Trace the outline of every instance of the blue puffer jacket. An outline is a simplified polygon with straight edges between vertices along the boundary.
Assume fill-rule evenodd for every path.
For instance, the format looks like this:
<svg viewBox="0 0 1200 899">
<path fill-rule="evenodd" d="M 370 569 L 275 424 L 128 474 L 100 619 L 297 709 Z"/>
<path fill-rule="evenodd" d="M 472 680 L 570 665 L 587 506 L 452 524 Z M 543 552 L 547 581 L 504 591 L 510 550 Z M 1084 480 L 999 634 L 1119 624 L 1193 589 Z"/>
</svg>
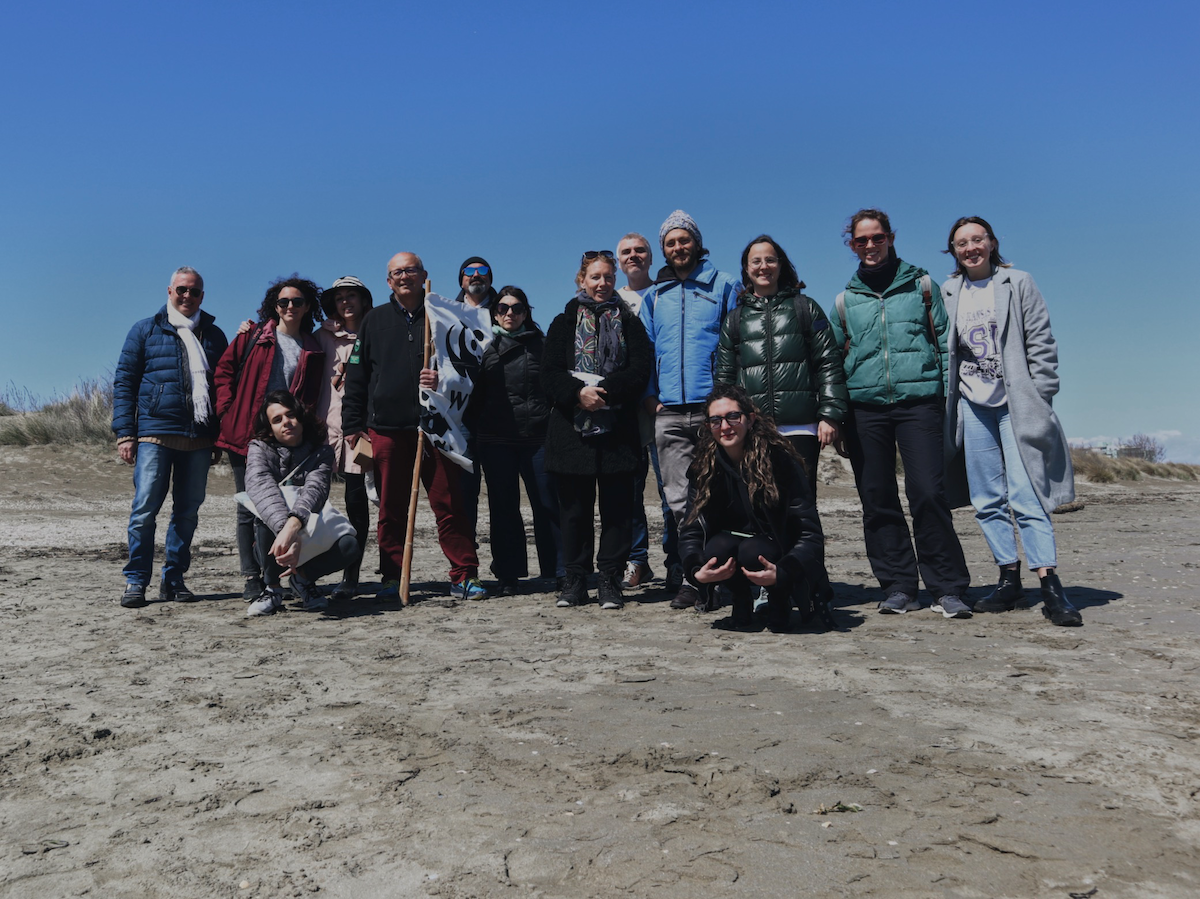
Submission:
<svg viewBox="0 0 1200 899">
<path fill-rule="evenodd" d="M 666 406 L 702 402 L 712 390 L 714 382 L 715 359 L 722 322 L 727 312 L 735 306 L 743 285 L 735 276 L 718 270 L 705 258 L 684 281 L 679 282 L 670 266 L 660 270 L 659 279 L 644 293 L 639 314 L 654 347 L 654 368 L 646 395 L 655 395 Z"/>
<path fill-rule="evenodd" d="M 206 427 L 195 423 L 185 348 L 175 326 L 169 323 L 165 304 L 155 316 L 137 322 L 129 332 L 118 361 L 114 382 L 114 411 L 112 428 L 118 438 L 172 435 L 216 439 L 218 420 L 215 412 Z M 199 326 L 194 330 L 209 362 L 209 388 L 215 404 L 216 393 L 212 381 L 212 372 L 227 346 L 226 336 L 214 323 L 214 316 L 202 311 Z"/>
</svg>

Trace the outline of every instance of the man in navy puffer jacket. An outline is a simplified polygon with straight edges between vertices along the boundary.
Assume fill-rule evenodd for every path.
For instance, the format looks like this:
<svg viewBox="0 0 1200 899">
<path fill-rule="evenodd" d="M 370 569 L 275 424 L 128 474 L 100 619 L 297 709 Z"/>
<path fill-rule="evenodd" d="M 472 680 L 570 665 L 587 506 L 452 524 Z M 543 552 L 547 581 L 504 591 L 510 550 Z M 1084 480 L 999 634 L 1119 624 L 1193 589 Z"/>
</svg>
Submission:
<svg viewBox="0 0 1200 899">
<path fill-rule="evenodd" d="M 134 324 L 122 349 L 115 376 L 113 425 L 121 461 L 134 465 L 134 495 L 128 531 L 129 560 L 124 570 L 126 585 L 120 604 L 131 609 L 146 604 L 146 590 L 152 574 L 156 517 L 171 486 L 173 506 L 166 538 L 166 553 L 159 596 L 162 601 L 190 601 L 195 598 L 182 581 L 190 565 L 192 538 L 198 522 L 198 510 L 205 497 L 207 477 L 219 421 L 214 410 L 212 372 L 227 346 L 226 336 L 214 323 L 213 316 L 199 310 L 204 295 L 203 280 L 196 270 L 183 266 L 173 274 L 168 290 L 168 302 L 156 315 Z"/>
</svg>

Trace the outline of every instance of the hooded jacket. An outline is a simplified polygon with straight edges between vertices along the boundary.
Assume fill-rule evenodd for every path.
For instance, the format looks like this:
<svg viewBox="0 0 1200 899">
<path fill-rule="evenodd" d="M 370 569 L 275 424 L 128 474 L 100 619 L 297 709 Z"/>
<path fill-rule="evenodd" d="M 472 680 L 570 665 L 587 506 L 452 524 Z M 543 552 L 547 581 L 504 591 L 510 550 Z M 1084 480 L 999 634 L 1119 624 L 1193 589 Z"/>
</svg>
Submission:
<svg viewBox="0 0 1200 899">
<path fill-rule="evenodd" d="M 716 355 L 722 320 L 737 303 L 742 288 L 739 280 L 730 274 L 718 271 L 705 257 L 683 281 L 679 280 L 670 266 L 660 269 L 658 280 L 644 292 L 639 315 L 653 346 L 654 366 L 646 394 L 655 397 L 665 406 L 702 403 L 713 388 Z"/>
<path fill-rule="evenodd" d="M 213 440 L 218 433 L 218 419 L 215 413 L 205 426 L 195 422 L 187 353 L 177 329 L 169 322 L 166 304 L 156 315 L 138 322 L 132 327 L 122 348 L 115 373 L 113 389 L 113 430 L 117 437 L 180 436 Z M 214 323 L 214 317 L 201 309 L 199 322 L 194 332 L 208 360 L 210 395 L 217 406 L 212 374 L 227 346 L 226 335 Z"/>
<path fill-rule="evenodd" d="M 944 397 L 947 367 L 947 318 L 938 284 L 931 283 L 931 310 L 935 333 L 930 334 L 920 282 L 926 271 L 901 260 L 891 286 L 879 294 L 871 291 L 856 274 L 847 285 L 844 295 L 846 323 L 850 341 L 849 351 L 843 362 L 850 401 L 869 405 L 886 405 L 913 400 Z M 836 307 L 829 317 L 837 347 L 844 347 L 846 335 Z"/>
<path fill-rule="evenodd" d="M 762 411 L 780 424 L 811 424 L 823 419 L 836 424 L 844 421 L 848 408 L 848 397 L 840 352 L 834 340 L 829 321 L 814 301 L 794 288 L 788 288 L 769 298 L 760 298 L 749 292 L 744 293 L 736 312 L 727 316 L 722 326 L 716 364 L 716 382 L 726 384 L 737 384 L 743 387 Z M 805 304 L 809 313 L 807 326 L 797 318 L 796 302 Z"/>
</svg>

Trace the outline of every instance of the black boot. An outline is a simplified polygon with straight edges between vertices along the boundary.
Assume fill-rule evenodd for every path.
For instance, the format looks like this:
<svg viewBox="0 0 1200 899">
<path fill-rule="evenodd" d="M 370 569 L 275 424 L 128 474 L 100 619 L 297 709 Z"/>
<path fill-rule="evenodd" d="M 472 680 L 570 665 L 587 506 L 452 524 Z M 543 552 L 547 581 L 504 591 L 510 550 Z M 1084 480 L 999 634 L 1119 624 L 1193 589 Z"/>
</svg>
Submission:
<svg viewBox="0 0 1200 899">
<path fill-rule="evenodd" d="M 1050 619 L 1053 624 L 1061 626 L 1082 626 L 1082 620 L 1081 615 L 1066 598 L 1060 581 L 1056 573 L 1052 571 L 1040 579 L 1044 616 Z"/>
<path fill-rule="evenodd" d="M 784 591 L 776 587 L 769 587 L 767 595 L 767 627 L 773 633 L 787 633 L 791 631 L 792 598 L 790 592 Z"/>
<path fill-rule="evenodd" d="M 999 581 L 992 593 L 976 603 L 972 609 L 976 612 L 983 612 L 987 613 L 1011 611 L 1019 606 L 1027 607 L 1024 603 L 1024 592 L 1020 579 L 1020 568 L 1001 568 Z"/>
</svg>

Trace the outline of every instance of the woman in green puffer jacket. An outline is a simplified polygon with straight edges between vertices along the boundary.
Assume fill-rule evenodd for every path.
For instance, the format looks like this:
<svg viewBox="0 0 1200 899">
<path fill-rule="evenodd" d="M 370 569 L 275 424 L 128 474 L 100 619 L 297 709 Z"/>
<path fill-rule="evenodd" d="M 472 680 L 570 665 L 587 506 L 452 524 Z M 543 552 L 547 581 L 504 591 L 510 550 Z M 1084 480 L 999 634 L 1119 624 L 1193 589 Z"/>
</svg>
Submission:
<svg viewBox="0 0 1200 899">
<path fill-rule="evenodd" d="M 819 450 L 837 441 L 848 410 L 848 396 L 840 353 L 826 316 L 813 300 L 801 293 L 804 285 L 783 248 L 766 234 L 754 238 L 744 249 L 741 259 L 743 291 L 737 307 L 727 315 L 722 325 L 715 372 L 715 382 L 742 386 L 762 412 L 773 418 L 780 433 L 787 437 L 803 460 L 815 498 Z"/>
</svg>

